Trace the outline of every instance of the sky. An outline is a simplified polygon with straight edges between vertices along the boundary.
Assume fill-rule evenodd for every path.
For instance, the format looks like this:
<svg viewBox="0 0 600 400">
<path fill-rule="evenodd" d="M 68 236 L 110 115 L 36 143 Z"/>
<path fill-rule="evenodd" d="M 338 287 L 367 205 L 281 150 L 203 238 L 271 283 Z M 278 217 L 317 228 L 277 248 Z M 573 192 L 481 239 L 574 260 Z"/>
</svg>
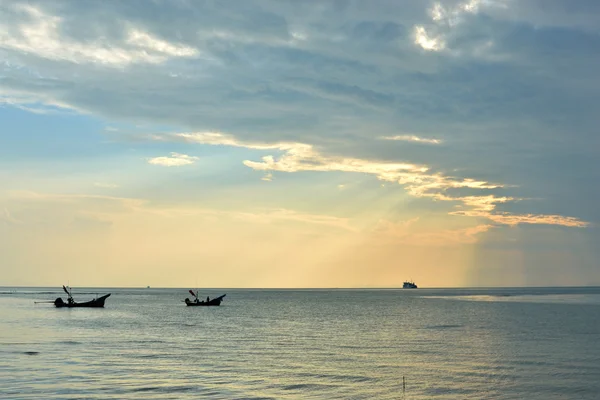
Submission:
<svg viewBox="0 0 600 400">
<path fill-rule="evenodd" d="M 199 1 L 100 1 L 0 1 L 0 285 L 167 287 L 397 287 L 410 278 L 423 287 L 600 285 L 600 137 L 598 133 L 600 94 L 600 1 L 540 0 Z"/>
</svg>

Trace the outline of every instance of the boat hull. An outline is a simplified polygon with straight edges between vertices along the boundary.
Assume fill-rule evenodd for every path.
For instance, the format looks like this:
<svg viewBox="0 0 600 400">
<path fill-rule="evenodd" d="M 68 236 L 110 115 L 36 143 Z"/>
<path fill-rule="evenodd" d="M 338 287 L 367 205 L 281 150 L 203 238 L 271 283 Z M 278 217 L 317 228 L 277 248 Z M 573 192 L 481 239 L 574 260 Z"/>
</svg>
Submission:
<svg viewBox="0 0 600 400">
<path fill-rule="evenodd" d="M 77 303 L 78 302 L 70 303 L 65 303 L 61 298 L 57 298 L 54 303 L 55 307 L 60 308 L 78 308 L 82 307 L 89 308 L 104 308 L 105 300 L 112 294 L 108 294 L 93 300 L 87 302 Z"/>
<path fill-rule="evenodd" d="M 186 298 L 184 302 L 185 302 L 187 306 L 220 306 L 221 303 L 226 295 L 227 294 L 225 294 L 221 296 L 210 300 L 211 301 L 205 302 L 207 301 L 190 301 L 190 300 Z"/>
</svg>

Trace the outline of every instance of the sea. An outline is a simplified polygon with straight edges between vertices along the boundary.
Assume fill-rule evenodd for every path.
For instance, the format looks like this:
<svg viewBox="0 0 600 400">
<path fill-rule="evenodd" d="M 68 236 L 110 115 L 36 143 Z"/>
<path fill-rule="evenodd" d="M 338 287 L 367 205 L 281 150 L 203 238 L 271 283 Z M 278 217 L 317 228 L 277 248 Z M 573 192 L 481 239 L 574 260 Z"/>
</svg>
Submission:
<svg viewBox="0 0 600 400">
<path fill-rule="evenodd" d="M 66 297 L 61 288 L 28 288 L 0 287 L 0 399 L 516 399 L 600 399 L 600 287 L 558 288 L 395 289 L 244 290 L 238 289 L 200 289 L 201 297 L 226 295 L 221 307 L 188 307 L 181 301 L 190 296 L 187 288 L 75 288 L 72 295 L 80 302 L 111 292 L 104 309 L 58 309 L 49 303 L 33 303 Z"/>
</svg>

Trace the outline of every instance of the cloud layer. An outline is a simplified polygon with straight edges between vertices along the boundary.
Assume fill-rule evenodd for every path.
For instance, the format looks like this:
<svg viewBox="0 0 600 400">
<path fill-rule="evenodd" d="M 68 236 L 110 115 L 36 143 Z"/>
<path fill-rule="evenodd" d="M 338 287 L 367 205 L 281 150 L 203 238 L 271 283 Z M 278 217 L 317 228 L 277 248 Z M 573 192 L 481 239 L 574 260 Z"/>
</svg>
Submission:
<svg viewBox="0 0 600 400">
<path fill-rule="evenodd" d="M 0 174 L 2 187 L 40 193 L 101 193 L 148 202 L 165 202 L 184 209 L 207 193 L 219 194 L 221 203 L 246 200 L 254 210 L 267 203 L 281 224 L 290 223 L 299 215 L 323 215 L 322 225 L 346 224 L 359 231 L 364 246 L 391 242 L 505 246 L 514 231 L 549 228 L 562 233 L 547 243 L 594 243 L 600 240 L 596 227 L 600 221 L 600 137 L 597 133 L 600 90 L 596 72 L 600 69 L 600 8 L 595 0 L 583 0 L 574 5 L 560 0 L 512 0 L 368 1 L 284 1 L 256 0 L 213 4 L 190 1 L 136 1 L 118 2 L 15 0 L 0 3 L 0 157 L 2 165 L 16 174 Z M 0 214 L 0 223 L 7 235 L 25 217 L 8 201 Z M 101 219 L 78 216 L 78 224 L 108 229 Z M 596 256 L 593 246 L 585 251 L 573 244 L 566 251 Z M 322 209 L 299 210 L 312 196 Z M 359 218 L 334 212 L 364 208 Z M 326 212 L 327 196 L 340 200 Z M 529 244 L 518 250 L 534 252 L 538 245 Z M 58 129 L 45 128 L 52 121 Z"/>
</svg>

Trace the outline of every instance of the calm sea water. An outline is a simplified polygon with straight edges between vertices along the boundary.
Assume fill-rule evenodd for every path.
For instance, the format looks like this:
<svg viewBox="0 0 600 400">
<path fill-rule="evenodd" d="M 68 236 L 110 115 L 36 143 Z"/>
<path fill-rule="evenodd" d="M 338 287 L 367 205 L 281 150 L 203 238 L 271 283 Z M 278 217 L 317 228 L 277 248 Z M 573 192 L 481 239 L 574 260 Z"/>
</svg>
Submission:
<svg viewBox="0 0 600 400">
<path fill-rule="evenodd" d="M 201 295 L 213 297 L 228 293 L 221 307 L 187 307 L 180 301 L 189 296 L 186 289 L 75 289 L 76 299 L 83 301 L 104 293 L 112 293 L 104 309 L 56 309 L 50 304 L 34 304 L 33 300 L 52 300 L 65 294 L 54 288 L 0 288 L 0 399 L 14 399 L 366 399 L 600 399 L 600 288 L 579 288 L 408 290 L 201 290 Z"/>
</svg>

